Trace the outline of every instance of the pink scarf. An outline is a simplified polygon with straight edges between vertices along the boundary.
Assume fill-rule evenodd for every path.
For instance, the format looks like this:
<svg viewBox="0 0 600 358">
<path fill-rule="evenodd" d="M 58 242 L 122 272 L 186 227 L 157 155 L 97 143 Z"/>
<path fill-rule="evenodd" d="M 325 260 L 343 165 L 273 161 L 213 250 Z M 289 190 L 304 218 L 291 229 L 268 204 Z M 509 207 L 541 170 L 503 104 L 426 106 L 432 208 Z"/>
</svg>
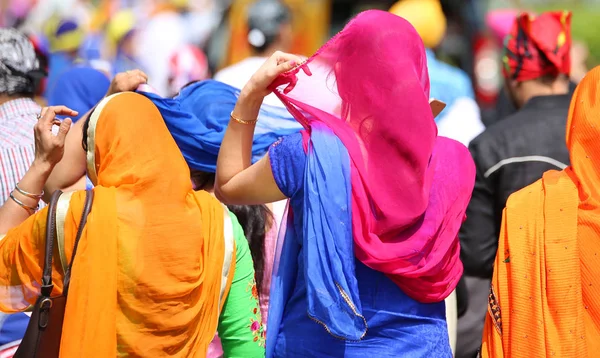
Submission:
<svg viewBox="0 0 600 358">
<path fill-rule="evenodd" d="M 421 302 L 440 302 L 453 291 L 462 273 L 457 234 L 473 189 L 475 173 L 474 164 L 468 151 L 462 144 L 437 135 L 437 129 L 429 104 L 429 80 L 424 46 L 417 32 L 407 21 L 390 13 L 374 10 L 361 13 L 304 64 L 280 77 L 273 85 L 276 93 L 292 114 L 310 133 L 313 125 L 320 123 L 331 129 L 347 149 L 351 165 L 352 207 L 352 226 L 355 256 L 370 268 L 384 273 L 408 295 Z M 282 87 L 292 82 L 296 86 L 287 94 L 283 94 Z M 312 77 L 301 71 L 301 67 L 309 67 Z"/>
</svg>

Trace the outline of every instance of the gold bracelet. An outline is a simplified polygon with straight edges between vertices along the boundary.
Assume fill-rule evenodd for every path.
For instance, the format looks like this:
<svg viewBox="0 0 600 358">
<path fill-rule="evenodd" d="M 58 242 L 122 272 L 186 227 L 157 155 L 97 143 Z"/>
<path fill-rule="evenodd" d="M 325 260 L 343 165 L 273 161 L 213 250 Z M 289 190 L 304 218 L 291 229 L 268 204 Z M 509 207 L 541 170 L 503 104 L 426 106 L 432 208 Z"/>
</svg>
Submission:
<svg viewBox="0 0 600 358">
<path fill-rule="evenodd" d="M 241 124 L 248 125 L 253 125 L 257 123 L 258 119 L 257 119 L 250 121 L 243 120 L 234 116 L 233 112 L 231 112 L 230 117 L 232 119 L 237 122 Z"/>
<path fill-rule="evenodd" d="M 44 192 L 43 190 L 41 194 L 33 194 L 25 191 L 20 188 L 18 184 L 17 183 L 15 189 L 21 194 L 27 197 L 34 199 L 38 199 L 38 200 L 42 198 L 44 194 Z"/>
<path fill-rule="evenodd" d="M 28 211 L 30 214 L 34 213 L 38 210 L 39 206 L 39 203 L 37 207 L 34 207 L 36 208 L 27 205 L 22 202 L 16 198 L 15 197 L 11 191 L 10 196 L 10 198 L 16 203 L 24 209 Z"/>
</svg>

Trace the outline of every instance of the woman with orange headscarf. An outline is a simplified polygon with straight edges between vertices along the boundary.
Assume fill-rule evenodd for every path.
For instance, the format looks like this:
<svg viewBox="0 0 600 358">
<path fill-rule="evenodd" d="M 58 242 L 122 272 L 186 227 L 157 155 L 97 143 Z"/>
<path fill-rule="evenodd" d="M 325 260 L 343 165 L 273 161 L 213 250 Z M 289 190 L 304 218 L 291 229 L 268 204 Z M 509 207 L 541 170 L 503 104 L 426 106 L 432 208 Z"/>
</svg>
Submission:
<svg viewBox="0 0 600 358">
<path fill-rule="evenodd" d="M 570 108 L 566 136 L 571 165 L 562 171 L 547 171 L 542 179 L 510 196 L 504 211 L 498 250 L 489 298 L 488 314 L 485 325 L 482 350 L 482 357 L 594 357 L 600 349 L 600 303 L 598 290 L 600 286 L 600 242 L 597 237 L 600 232 L 600 151 L 598 122 L 600 111 L 600 67 L 596 67 L 587 75 L 576 89 Z"/>
<path fill-rule="evenodd" d="M 247 243 L 236 219 L 210 193 L 193 191 L 187 165 L 156 107 L 142 95 L 126 92 L 113 95 L 100 102 L 86 120 L 84 136 L 88 174 L 94 184 L 94 203 L 81 237 L 74 263 L 64 321 L 60 357 L 168 356 L 203 357 L 218 327 L 227 356 L 255 357 L 264 355 L 260 315 L 254 293 L 252 264 Z M 0 243 L 0 310 L 7 312 L 23 311 L 37 299 L 42 275 L 47 209 L 43 209 L 9 231 Z M 85 198 L 84 191 L 62 194 L 57 206 L 57 252 L 53 270 L 54 294 L 61 294 L 64 267 L 69 264 Z M 41 117 L 51 127 L 55 122 L 52 116 Z"/>
</svg>

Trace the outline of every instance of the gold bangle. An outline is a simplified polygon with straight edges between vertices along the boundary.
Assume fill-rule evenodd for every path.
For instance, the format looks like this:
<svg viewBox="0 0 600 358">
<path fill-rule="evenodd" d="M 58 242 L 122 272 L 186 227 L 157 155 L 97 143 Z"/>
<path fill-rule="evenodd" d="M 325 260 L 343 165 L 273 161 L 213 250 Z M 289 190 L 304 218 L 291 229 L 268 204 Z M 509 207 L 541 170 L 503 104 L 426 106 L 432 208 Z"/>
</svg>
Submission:
<svg viewBox="0 0 600 358">
<path fill-rule="evenodd" d="M 248 125 L 253 125 L 257 123 L 258 119 L 257 119 L 250 121 L 243 120 L 234 116 L 233 112 L 231 112 L 230 117 L 232 119 L 237 122 L 241 124 Z"/>
<path fill-rule="evenodd" d="M 42 198 L 44 194 L 44 192 L 43 190 L 41 194 L 33 194 L 25 191 L 20 188 L 18 184 L 17 183 L 15 189 L 21 194 L 27 197 L 34 199 L 38 199 L 38 200 Z"/>
<path fill-rule="evenodd" d="M 16 198 L 15 197 L 11 191 L 10 196 L 10 198 L 16 203 L 24 209 L 28 211 L 30 214 L 34 213 L 38 210 L 39 206 L 39 203 L 37 207 L 34 207 L 36 208 L 27 205 L 22 202 Z"/>
</svg>

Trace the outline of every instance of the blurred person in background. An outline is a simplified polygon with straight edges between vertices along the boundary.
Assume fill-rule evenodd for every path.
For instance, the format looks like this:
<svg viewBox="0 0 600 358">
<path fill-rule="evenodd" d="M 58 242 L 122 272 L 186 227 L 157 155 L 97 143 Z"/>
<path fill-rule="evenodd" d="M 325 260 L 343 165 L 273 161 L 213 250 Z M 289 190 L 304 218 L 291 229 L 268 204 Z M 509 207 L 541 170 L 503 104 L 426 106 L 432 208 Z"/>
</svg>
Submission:
<svg viewBox="0 0 600 358">
<path fill-rule="evenodd" d="M 446 107 L 436 119 L 439 135 L 454 139 L 468 146 L 469 142 L 483 131 L 485 127 L 481 121 L 479 108 L 475 100 L 471 80 L 465 72 L 437 59 L 433 50 L 439 46 L 444 37 L 446 29 L 446 20 L 439 0 L 400 0 L 390 8 L 390 12 L 406 19 L 417 29 L 427 49 L 427 63 L 431 85 L 431 97 L 446 102 Z"/>
<path fill-rule="evenodd" d="M 127 9 L 118 12 L 110 18 L 106 28 L 106 38 L 109 51 L 114 57 L 113 64 L 113 74 L 124 72 L 135 69 L 141 68 L 141 67 L 135 56 L 136 17 L 133 11 Z"/>
<path fill-rule="evenodd" d="M 183 87 L 192 82 L 201 81 L 210 78 L 210 74 L 207 57 L 201 50 L 193 45 L 187 45 L 175 51 L 175 53 L 171 56 L 169 63 L 169 77 L 168 81 L 169 87 L 169 96 L 176 96 Z"/>
<path fill-rule="evenodd" d="M 56 84 L 56 80 L 66 71 L 73 67 L 80 58 L 79 53 L 80 48 L 85 38 L 85 31 L 75 19 L 63 18 L 58 14 L 49 19 L 45 27 L 50 46 L 49 65 L 48 80 L 45 94 L 46 98 L 50 92 L 53 91 Z"/>
<path fill-rule="evenodd" d="M 291 12 L 288 6 L 279 0 L 258 0 L 249 7 L 247 16 L 248 28 L 248 40 L 254 55 L 216 73 L 214 79 L 239 89 L 243 88 L 253 75 L 275 51 L 289 51 L 293 39 Z M 280 225 L 284 216 L 287 200 L 282 200 L 272 204 L 272 209 L 277 225 Z M 268 94 L 263 102 L 269 105 L 283 107 L 282 102 L 273 94 Z"/>
<path fill-rule="evenodd" d="M 512 115 L 488 127 L 485 132 L 472 141 L 469 148 L 477 166 L 475 188 L 467 212 L 467 218 L 460 231 L 461 249 L 461 258 L 465 267 L 465 276 L 479 278 L 478 285 L 468 285 L 470 305 L 474 315 L 469 318 L 472 324 L 469 332 L 463 331 L 459 337 L 467 345 L 479 341 L 483 327 L 483 320 L 487 306 L 487 297 L 494 261 L 497 251 L 503 209 L 509 196 L 514 192 L 538 180 L 546 170 L 563 169 L 569 164 L 569 156 L 564 141 L 564 131 L 570 100 L 569 85 L 571 38 L 571 16 L 568 11 L 544 13 L 536 17 L 527 13 L 519 14 L 505 43 L 503 62 L 503 71 L 508 95 L 519 110 Z M 475 356 L 476 352 L 470 352 L 469 357 Z M 481 315 L 475 318 L 475 310 Z"/>
<path fill-rule="evenodd" d="M 497 40 L 498 46 L 503 47 L 505 38 L 509 35 L 513 24 L 520 11 L 515 10 L 499 10 L 488 13 L 487 20 L 487 24 L 492 33 Z M 569 90 L 571 95 L 575 89 L 576 85 L 587 72 L 587 66 L 585 62 L 587 59 L 587 54 L 585 44 L 573 41 L 571 49 L 571 72 L 570 76 L 571 80 Z M 495 107 L 495 115 L 488 117 L 489 122 L 488 125 L 492 124 L 513 114 L 518 110 L 507 91 L 502 89 L 498 94 L 498 98 Z M 498 66 L 504 66 L 501 62 Z"/>
<path fill-rule="evenodd" d="M 110 81 L 106 74 L 91 67 L 83 66 L 77 66 L 63 73 L 57 80 L 55 89 L 49 93 L 48 100 L 48 106 L 54 106 L 63 105 L 78 112 L 78 115 L 70 117 L 74 124 L 86 113 L 105 97 L 110 85 Z"/>
<path fill-rule="evenodd" d="M 579 84 L 588 72 L 588 68 L 587 63 L 589 56 L 589 49 L 585 42 L 577 41 L 573 41 L 571 52 L 571 69 L 570 78 L 573 84 Z"/>
<path fill-rule="evenodd" d="M 44 73 L 40 67 L 33 45 L 25 35 L 13 29 L 0 29 L 0 206 L 13 195 L 16 200 L 24 201 L 28 200 L 17 188 L 18 183 L 22 179 L 33 162 L 35 149 L 33 133 L 33 129 L 38 120 L 38 116 L 41 112 L 41 107 L 33 101 L 36 85 Z M 0 354 L 6 353 L 16 347 L 23 336 L 29 320 L 28 316 L 23 313 L 8 315 L 0 314 Z M 18 208 L 22 213 L 27 213 L 26 209 Z M 33 171 L 41 169 L 33 166 Z"/>
<path fill-rule="evenodd" d="M 550 170 L 533 184 L 511 195 L 504 210 L 498 250 L 489 297 L 481 357 L 503 358 L 554 357 L 596 357 L 600 349 L 600 304 L 598 288 L 600 284 L 600 242 L 597 237 L 600 232 L 600 155 L 599 98 L 600 67 L 595 67 L 579 84 L 571 101 L 566 128 L 566 142 L 569 152 L 571 165 L 563 171 Z"/>
<path fill-rule="evenodd" d="M 248 28 L 248 41 L 251 46 L 254 55 L 245 59 L 216 73 L 214 79 L 240 89 L 244 86 L 260 66 L 277 50 L 286 52 L 290 50 L 292 39 L 292 26 L 290 9 L 281 0 L 258 0 L 249 7 L 247 16 Z M 269 95 L 265 100 L 266 104 L 283 106 L 283 104 L 277 99 L 275 95 Z"/>
<path fill-rule="evenodd" d="M 33 6 L 35 1 L 33 0 L 5 0 L 0 3 L 0 27 L 3 27 L 7 28 L 11 27 L 18 28 L 25 19 L 26 19 L 29 12 Z"/>
<path fill-rule="evenodd" d="M 48 57 L 49 55 L 49 45 L 47 39 L 43 35 L 31 33 L 27 36 L 33 45 L 39 65 L 40 70 L 47 74 L 49 69 L 48 67 L 49 63 Z M 35 80 L 36 84 L 35 85 L 36 89 L 35 94 L 35 100 L 39 105 L 44 106 L 46 105 L 46 101 L 44 97 L 43 97 L 47 83 L 47 76 L 41 76 Z"/>
<path fill-rule="evenodd" d="M 187 10 L 187 0 L 161 0 L 155 6 L 146 22 L 141 24 L 137 34 L 135 56 L 144 70 L 148 74 L 149 80 L 149 84 L 162 96 L 167 96 L 169 92 L 168 80 L 169 76 L 169 62 L 173 54 L 178 50 L 190 42 L 187 34 L 186 23 L 183 13 Z"/>
</svg>

